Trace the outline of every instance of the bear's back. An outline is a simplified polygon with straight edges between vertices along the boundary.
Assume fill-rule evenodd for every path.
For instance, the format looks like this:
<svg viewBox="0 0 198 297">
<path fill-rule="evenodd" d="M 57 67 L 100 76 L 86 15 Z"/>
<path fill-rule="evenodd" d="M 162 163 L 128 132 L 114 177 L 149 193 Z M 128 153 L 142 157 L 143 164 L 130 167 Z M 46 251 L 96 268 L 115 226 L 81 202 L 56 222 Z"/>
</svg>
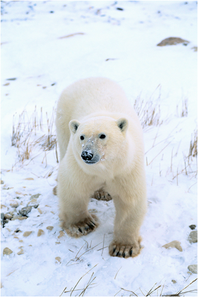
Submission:
<svg viewBox="0 0 198 297">
<path fill-rule="evenodd" d="M 91 78 L 83 79 L 76 82 L 71 85 L 64 90 L 61 96 L 62 98 L 61 102 L 64 107 L 63 109 L 74 118 L 81 120 L 80 119 L 92 113 L 98 112 L 123 113 L 133 117 L 133 109 L 127 98 L 125 93 L 119 85 L 115 82 L 109 79 L 100 77 L 93 77 Z"/>
</svg>

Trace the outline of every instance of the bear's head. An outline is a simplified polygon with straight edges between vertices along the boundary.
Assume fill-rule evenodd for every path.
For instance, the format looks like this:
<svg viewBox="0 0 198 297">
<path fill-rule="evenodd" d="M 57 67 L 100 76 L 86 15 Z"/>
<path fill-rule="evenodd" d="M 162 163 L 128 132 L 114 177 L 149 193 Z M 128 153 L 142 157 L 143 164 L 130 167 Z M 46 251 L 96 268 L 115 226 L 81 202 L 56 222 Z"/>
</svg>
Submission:
<svg viewBox="0 0 198 297">
<path fill-rule="evenodd" d="M 69 126 L 71 132 L 72 138 L 72 142 L 73 150 L 75 157 L 79 163 L 83 166 L 83 164 L 91 165 L 104 164 L 110 164 L 114 162 L 118 159 L 122 159 L 126 153 L 127 145 L 126 136 L 128 125 L 128 120 L 125 118 L 121 118 L 117 120 L 113 118 L 104 116 L 94 117 L 84 120 L 81 122 L 74 120 L 70 121 Z"/>
</svg>

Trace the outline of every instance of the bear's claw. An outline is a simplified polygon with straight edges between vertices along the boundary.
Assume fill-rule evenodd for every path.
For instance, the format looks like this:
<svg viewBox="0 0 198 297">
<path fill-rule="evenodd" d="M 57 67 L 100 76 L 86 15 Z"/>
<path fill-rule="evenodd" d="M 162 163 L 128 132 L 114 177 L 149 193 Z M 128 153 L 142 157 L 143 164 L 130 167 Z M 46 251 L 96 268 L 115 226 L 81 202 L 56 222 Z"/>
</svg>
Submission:
<svg viewBox="0 0 198 297">
<path fill-rule="evenodd" d="M 129 257 L 133 257 L 137 256 L 140 252 L 141 248 L 140 243 L 139 241 L 138 244 L 134 244 L 128 245 L 130 244 L 125 245 L 120 243 L 121 244 L 113 242 L 112 242 L 110 246 L 109 247 L 109 252 L 110 256 L 119 257 L 127 258 Z"/>
<path fill-rule="evenodd" d="M 89 234 L 91 232 L 96 229 L 98 225 L 98 221 L 96 216 L 94 215 L 90 216 L 92 217 L 88 217 L 84 219 L 84 220 L 74 224 L 68 225 L 70 224 L 63 223 L 62 227 L 66 230 L 67 234 L 73 237 L 78 237 Z"/>
</svg>

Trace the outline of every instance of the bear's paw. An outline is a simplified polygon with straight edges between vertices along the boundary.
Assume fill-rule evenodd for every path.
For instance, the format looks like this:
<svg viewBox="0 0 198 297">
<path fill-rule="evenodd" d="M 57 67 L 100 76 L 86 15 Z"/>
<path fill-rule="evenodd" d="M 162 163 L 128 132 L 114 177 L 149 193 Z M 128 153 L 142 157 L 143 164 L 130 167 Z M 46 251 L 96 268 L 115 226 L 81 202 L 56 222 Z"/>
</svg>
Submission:
<svg viewBox="0 0 198 297">
<path fill-rule="evenodd" d="M 98 225 L 98 220 L 96 216 L 92 214 L 92 215 L 86 218 L 82 221 L 76 223 L 70 224 L 70 225 L 63 222 L 62 227 L 66 230 L 67 234 L 73 237 L 77 238 L 88 234 L 93 231 L 97 228 L 99 224 Z"/>
<path fill-rule="evenodd" d="M 140 240 L 137 242 L 132 244 L 128 244 L 120 243 L 116 241 L 114 241 L 110 244 L 109 248 L 109 252 L 110 256 L 119 257 L 127 258 L 130 257 L 135 257 L 139 255 L 142 248 L 140 244 Z"/>
<path fill-rule="evenodd" d="M 98 200 L 108 201 L 112 200 L 112 198 L 109 193 L 106 192 L 102 189 L 95 191 L 92 197 L 93 198 L 97 199 Z"/>
</svg>

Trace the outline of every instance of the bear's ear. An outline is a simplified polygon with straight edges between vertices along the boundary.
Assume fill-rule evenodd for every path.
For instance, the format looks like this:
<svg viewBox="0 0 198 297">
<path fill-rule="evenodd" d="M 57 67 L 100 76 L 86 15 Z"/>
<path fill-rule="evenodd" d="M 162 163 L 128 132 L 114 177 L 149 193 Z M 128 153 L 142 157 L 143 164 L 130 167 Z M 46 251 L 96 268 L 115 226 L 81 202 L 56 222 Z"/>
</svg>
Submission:
<svg viewBox="0 0 198 297">
<path fill-rule="evenodd" d="M 81 123 L 76 120 L 71 120 L 69 123 L 69 127 L 71 132 L 75 134 L 80 124 Z"/>
<path fill-rule="evenodd" d="M 127 119 L 123 118 L 122 118 L 118 120 L 117 123 L 118 126 L 122 132 L 126 131 L 127 127 L 128 127 L 128 123 Z"/>
</svg>

